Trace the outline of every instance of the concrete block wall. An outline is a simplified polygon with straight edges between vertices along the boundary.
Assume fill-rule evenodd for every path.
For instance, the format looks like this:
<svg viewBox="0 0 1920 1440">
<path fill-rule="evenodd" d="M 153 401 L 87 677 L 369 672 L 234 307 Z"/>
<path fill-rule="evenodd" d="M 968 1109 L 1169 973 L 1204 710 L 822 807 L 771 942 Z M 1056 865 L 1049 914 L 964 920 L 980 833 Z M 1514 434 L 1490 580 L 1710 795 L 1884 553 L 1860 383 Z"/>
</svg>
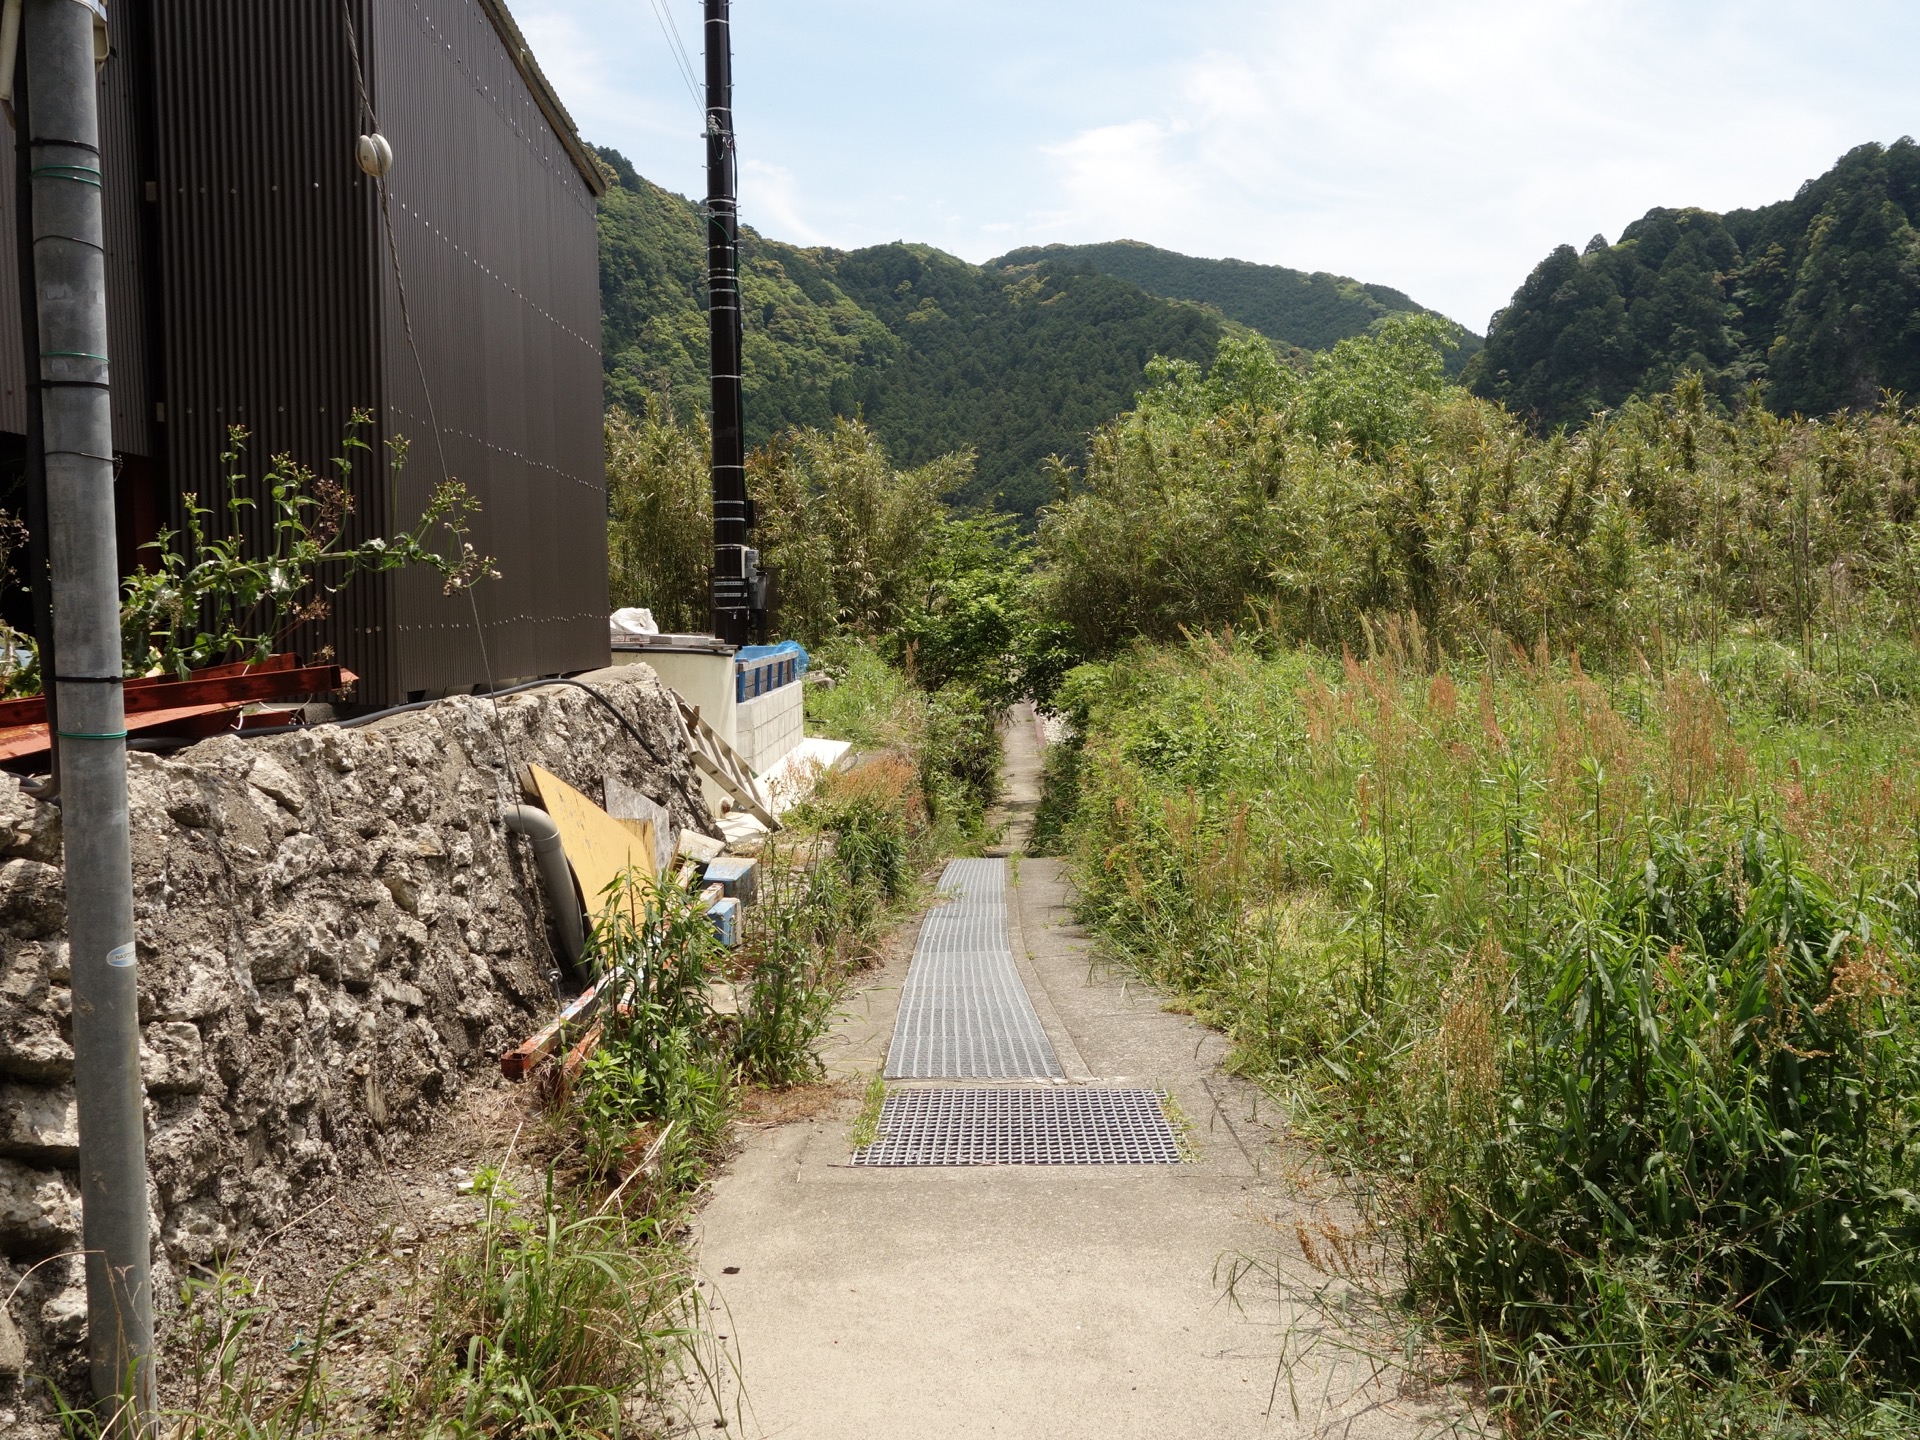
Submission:
<svg viewBox="0 0 1920 1440">
<path fill-rule="evenodd" d="M 803 684 L 796 682 L 737 704 L 735 715 L 735 747 L 757 775 L 766 773 L 772 766 L 798 746 L 804 737 Z"/>
</svg>

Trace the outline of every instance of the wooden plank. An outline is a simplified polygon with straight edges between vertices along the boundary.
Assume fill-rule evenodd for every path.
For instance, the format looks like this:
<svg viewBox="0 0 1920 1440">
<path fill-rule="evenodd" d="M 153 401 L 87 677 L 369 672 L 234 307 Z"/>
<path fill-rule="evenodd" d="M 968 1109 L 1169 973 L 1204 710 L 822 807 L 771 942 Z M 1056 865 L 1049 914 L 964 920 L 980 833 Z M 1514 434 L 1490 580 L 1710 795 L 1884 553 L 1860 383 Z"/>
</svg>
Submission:
<svg viewBox="0 0 1920 1440">
<path fill-rule="evenodd" d="M 538 798 L 559 829 L 562 845 L 592 919 L 597 917 L 606 904 L 605 891 L 630 870 L 646 882 L 655 878 L 655 848 L 649 827 L 642 835 L 610 816 L 587 797 L 538 765 L 528 766 Z"/>
<path fill-rule="evenodd" d="M 637 842 L 646 848 L 648 859 L 647 871 L 650 877 L 656 875 L 658 870 L 658 850 L 654 822 L 650 819 L 638 820 L 615 817 L 617 823 L 629 831 Z"/>
<path fill-rule="evenodd" d="M 761 822 L 771 832 L 780 830 L 782 826 L 766 803 L 749 768 L 738 754 L 700 715 L 699 711 L 676 694 L 679 709 L 692 746 L 692 758 L 696 766 L 729 793 L 739 805 Z"/>
</svg>

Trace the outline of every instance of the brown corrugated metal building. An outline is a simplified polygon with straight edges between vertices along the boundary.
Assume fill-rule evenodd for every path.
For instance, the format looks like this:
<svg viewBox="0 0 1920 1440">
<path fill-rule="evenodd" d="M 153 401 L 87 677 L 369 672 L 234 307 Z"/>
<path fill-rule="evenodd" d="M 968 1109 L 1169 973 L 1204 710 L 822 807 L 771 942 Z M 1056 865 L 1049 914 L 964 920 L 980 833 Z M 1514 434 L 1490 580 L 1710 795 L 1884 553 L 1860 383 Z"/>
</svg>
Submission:
<svg viewBox="0 0 1920 1440">
<path fill-rule="evenodd" d="M 335 599 L 334 616 L 295 637 L 307 652 L 327 643 L 361 678 L 357 701 L 378 705 L 607 662 L 607 594 L 596 200 L 605 183 L 500 0 L 113 0 L 111 56 L 101 74 L 113 401 L 123 555 L 175 514 L 182 493 L 215 494 L 228 425 L 247 426 L 254 465 L 281 451 L 324 471 L 354 409 L 376 415 L 375 452 L 355 467 L 356 525 L 371 535 L 410 523 L 445 469 L 481 501 L 472 541 L 502 572 L 467 595 L 443 596 L 437 576 L 405 572 L 359 579 Z M 0 267 L 0 463 L 23 450 L 24 385 L 14 267 Z M 355 140 L 377 124 L 395 152 L 386 203 L 355 162 Z M 0 204 L 13 222 L 13 151 L 0 145 Z M 411 458 L 396 471 L 380 440 L 406 438 Z"/>
</svg>

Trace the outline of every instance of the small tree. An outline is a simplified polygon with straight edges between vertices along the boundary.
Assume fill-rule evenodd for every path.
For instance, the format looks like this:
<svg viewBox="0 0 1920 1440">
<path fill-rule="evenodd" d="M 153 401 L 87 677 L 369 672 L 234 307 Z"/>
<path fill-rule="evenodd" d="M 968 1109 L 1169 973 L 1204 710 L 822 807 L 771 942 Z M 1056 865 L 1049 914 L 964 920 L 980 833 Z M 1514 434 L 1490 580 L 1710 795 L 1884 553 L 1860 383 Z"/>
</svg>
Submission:
<svg viewBox="0 0 1920 1440">
<path fill-rule="evenodd" d="M 608 411 L 605 428 L 608 489 L 610 590 L 615 606 L 647 606 L 664 631 L 704 631 L 710 622 L 709 590 L 713 540 L 708 428 L 703 417 L 682 426 L 666 396 L 654 394 L 638 417 L 617 409 Z"/>
</svg>

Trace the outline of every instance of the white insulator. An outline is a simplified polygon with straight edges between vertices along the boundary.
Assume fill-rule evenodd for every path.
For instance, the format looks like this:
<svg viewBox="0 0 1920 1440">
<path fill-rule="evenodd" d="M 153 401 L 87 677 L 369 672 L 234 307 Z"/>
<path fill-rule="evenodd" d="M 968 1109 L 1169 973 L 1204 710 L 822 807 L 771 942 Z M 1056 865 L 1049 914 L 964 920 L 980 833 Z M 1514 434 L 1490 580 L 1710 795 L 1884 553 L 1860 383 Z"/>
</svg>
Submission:
<svg viewBox="0 0 1920 1440">
<path fill-rule="evenodd" d="M 376 131 L 358 137 L 355 148 L 356 161 L 360 169 L 369 176 L 381 179 L 390 173 L 393 162 L 393 153 L 391 145 L 383 135 Z"/>
</svg>

